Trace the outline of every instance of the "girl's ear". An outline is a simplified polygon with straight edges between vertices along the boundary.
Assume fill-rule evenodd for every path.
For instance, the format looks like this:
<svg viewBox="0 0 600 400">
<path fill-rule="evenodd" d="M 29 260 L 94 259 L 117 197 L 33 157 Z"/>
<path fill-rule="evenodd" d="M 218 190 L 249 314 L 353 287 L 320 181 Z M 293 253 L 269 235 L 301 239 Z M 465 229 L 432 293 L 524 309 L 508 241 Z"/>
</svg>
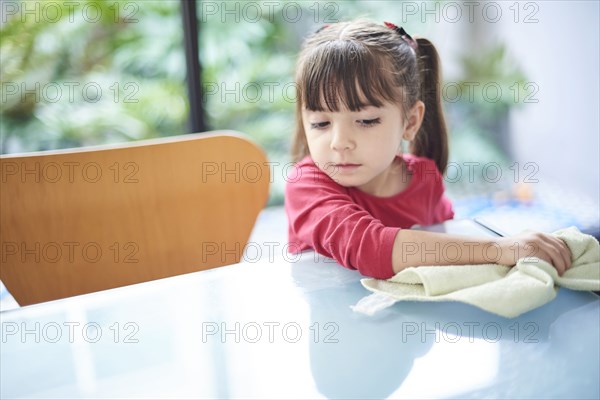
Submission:
<svg viewBox="0 0 600 400">
<path fill-rule="evenodd" d="M 410 141 L 414 140 L 414 139 L 420 128 L 422 123 L 425 111 L 425 107 L 424 103 L 419 99 L 415 104 L 409 111 L 407 114 L 407 120 L 405 123 L 403 135 L 403 139 Z"/>
</svg>

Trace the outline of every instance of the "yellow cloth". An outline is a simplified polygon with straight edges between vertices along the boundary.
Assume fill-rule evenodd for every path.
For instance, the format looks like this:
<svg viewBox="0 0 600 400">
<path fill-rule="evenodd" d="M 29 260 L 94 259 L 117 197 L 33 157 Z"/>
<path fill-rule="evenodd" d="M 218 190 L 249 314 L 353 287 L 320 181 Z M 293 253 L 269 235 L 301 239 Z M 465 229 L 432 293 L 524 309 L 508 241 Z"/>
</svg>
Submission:
<svg viewBox="0 0 600 400">
<path fill-rule="evenodd" d="M 482 309 L 505 317 L 512 318 L 538 307 L 554 299 L 560 286 L 576 290 L 600 290 L 600 245 L 594 237 L 582 233 L 573 226 L 553 233 L 568 245 L 572 254 L 572 266 L 560 277 L 555 268 L 544 260 L 538 259 L 534 262 L 522 257 L 513 268 L 497 264 L 446 266 L 424 266 L 407 268 L 388 280 L 361 279 L 362 286 L 377 294 L 361 299 L 353 309 L 358 312 L 371 314 L 398 301 L 458 301 L 473 305 Z"/>
</svg>

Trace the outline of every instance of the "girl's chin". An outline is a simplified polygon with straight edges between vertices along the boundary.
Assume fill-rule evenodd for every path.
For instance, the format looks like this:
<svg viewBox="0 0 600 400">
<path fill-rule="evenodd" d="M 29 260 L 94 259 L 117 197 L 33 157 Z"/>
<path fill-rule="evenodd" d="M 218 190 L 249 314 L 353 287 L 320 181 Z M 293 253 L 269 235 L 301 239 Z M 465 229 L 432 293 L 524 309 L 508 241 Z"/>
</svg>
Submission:
<svg viewBox="0 0 600 400">
<path fill-rule="evenodd" d="M 364 184 L 363 180 L 359 179 L 356 177 L 343 176 L 340 174 L 335 174 L 333 176 L 331 175 L 328 176 L 335 182 L 340 185 L 344 187 L 355 187 L 360 186 Z"/>
</svg>

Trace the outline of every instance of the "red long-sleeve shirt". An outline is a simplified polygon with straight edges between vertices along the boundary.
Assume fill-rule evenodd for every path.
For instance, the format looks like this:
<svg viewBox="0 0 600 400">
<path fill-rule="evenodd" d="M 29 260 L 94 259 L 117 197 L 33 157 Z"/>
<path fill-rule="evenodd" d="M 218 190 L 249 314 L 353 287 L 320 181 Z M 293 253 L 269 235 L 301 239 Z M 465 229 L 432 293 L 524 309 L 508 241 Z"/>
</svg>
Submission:
<svg viewBox="0 0 600 400">
<path fill-rule="evenodd" d="M 407 188 L 394 196 L 383 198 L 371 195 L 352 187 L 344 187 L 338 184 L 316 166 L 309 156 L 300 161 L 288 178 L 285 193 L 285 207 L 289 222 L 289 252 L 296 253 L 312 248 L 318 253 L 334 259 L 345 267 L 358 270 L 362 275 L 382 279 L 388 279 L 394 275 L 392 267 L 392 251 L 395 238 L 400 228 L 409 228 L 415 224 L 428 225 L 454 218 L 451 202 L 444 195 L 443 179 L 434 162 L 429 159 L 408 154 L 401 155 L 412 177 Z"/>
</svg>

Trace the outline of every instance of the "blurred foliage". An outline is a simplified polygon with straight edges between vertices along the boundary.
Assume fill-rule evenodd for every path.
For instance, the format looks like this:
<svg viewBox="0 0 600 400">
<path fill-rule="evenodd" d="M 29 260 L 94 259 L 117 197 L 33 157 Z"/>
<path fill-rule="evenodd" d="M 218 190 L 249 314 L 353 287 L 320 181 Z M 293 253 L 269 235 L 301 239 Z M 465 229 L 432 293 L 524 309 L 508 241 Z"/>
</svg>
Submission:
<svg viewBox="0 0 600 400">
<path fill-rule="evenodd" d="M 0 116 L 1 148 L 2 153 L 52 149 L 128 141 L 184 133 L 188 110 L 187 95 L 184 84 L 185 68 L 178 2 L 136 1 L 103 1 L 53 2 L 12 2 L 19 5 L 13 15 L 3 15 L 5 20 L 0 31 L 0 59 L 2 94 L 2 108 Z"/>
<path fill-rule="evenodd" d="M 518 95 L 517 89 L 521 89 L 524 86 L 526 78 L 518 63 L 509 56 L 506 46 L 502 43 L 497 44 L 487 47 L 483 51 L 473 52 L 460 56 L 461 64 L 465 79 L 458 82 L 463 92 L 468 93 L 469 87 L 476 83 L 480 85 L 491 83 L 496 87 L 500 87 L 504 95 L 498 96 L 494 93 L 490 93 L 488 99 L 482 95 L 473 97 L 476 103 L 476 109 L 487 114 L 493 116 L 521 103 L 515 100 L 515 94 Z M 498 101 L 489 101 L 490 97 L 492 99 L 498 98 Z M 506 95 L 512 92 L 513 95 Z"/>
<path fill-rule="evenodd" d="M 446 179 L 446 187 L 450 196 L 456 199 L 472 196 L 474 194 L 491 194 L 497 192 L 510 190 L 514 183 L 510 179 L 510 167 L 512 160 L 509 126 L 509 113 L 512 108 L 522 106 L 526 77 L 518 63 L 511 58 L 506 46 L 502 43 L 497 43 L 479 51 L 475 51 L 459 56 L 463 77 L 457 84 L 462 94 L 459 102 L 445 104 L 450 124 L 454 126 L 450 140 L 450 163 L 453 163 L 453 171 L 448 170 L 448 174 L 457 172 L 457 166 L 463 174 L 472 173 L 472 177 L 463 176 L 461 180 Z M 490 171 L 494 173 L 496 166 L 500 166 L 500 173 L 505 172 L 497 181 L 487 178 L 485 174 Z"/>
</svg>

